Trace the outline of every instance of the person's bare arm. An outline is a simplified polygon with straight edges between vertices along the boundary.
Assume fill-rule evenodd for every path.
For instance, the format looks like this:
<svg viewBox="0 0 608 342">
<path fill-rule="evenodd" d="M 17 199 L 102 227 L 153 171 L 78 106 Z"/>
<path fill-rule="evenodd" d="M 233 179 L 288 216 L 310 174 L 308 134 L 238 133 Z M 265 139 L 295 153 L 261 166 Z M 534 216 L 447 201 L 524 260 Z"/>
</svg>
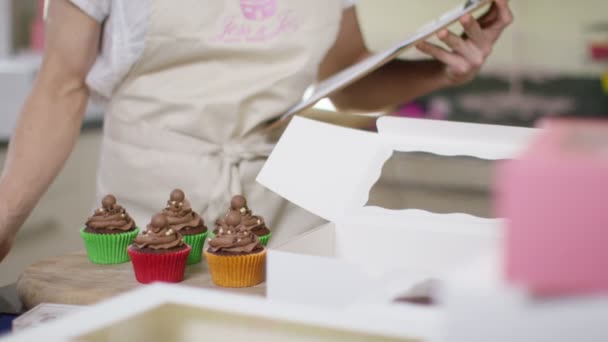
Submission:
<svg viewBox="0 0 608 342">
<path fill-rule="evenodd" d="M 331 100 L 336 107 L 341 110 L 373 111 L 406 102 L 448 84 L 439 76 L 443 74 L 441 64 L 434 61 L 410 61 L 394 60 L 344 89 L 331 96 Z M 365 44 L 357 17 L 355 7 L 351 7 L 344 12 L 339 33 L 336 41 L 321 64 L 318 77 L 321 81 L 369 56 L 370 52 Z"/>
<path fill-rule="evenodd" d="M 72 150 L 79 133 L 89 94 L 85 82 L 86 76 L 96 58 L 100 36 L 100 25 L 66 0 L 53 0 L 50 6 L 47 27 L 46 49 L 41 68 L 31 92 L 24 105 L 15 130 L 10 142 L 7 158 L 0 180 L 0 262 L 8 253 L 18 230 L 59 172 Z"/>
<path fill-rule="evenodd" d="M 419 44 L 418 50 L 435 58 L 434 60 L 412 61 L 394 60 L 333 95 L 330 100 L 341 110 L 350 110 L 371 111 L 401 104 L 444 87 L 463 84 L 473 79 L 490 54 L 494 45 L 504 30 L 512 22 L 512 15 L 508 5 L 508 0 L 497 0 L 490 11 L 477 21 L 469 15 L 462 18 L 460 22 L 465 29 L 466 37 L 459 37 L 446 30 L 441 31 L 438 36 L 451 50 L 428 43 Z M 341 28 L 336 41 L 321 64 L 318 78 L 322 80 L 368 56 L 370 52 L 365 45 L 356 15 L 356 11 L 354 7 L 345 10 L 342 20 Z"/>
</svg>

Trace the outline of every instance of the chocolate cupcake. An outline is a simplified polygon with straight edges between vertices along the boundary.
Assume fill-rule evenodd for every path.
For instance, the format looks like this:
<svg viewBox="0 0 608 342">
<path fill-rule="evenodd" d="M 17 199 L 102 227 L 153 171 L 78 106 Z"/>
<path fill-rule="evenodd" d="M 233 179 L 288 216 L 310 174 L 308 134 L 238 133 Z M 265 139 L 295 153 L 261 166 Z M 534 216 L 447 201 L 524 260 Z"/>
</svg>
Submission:
<svg viewBox="0 0 608 342">
<path fill-rule="evenodd" d="M 237 195 L 232 198 L 229 211 L 224 218 L 221 218 L 216 221 L 216 228 L 213 232 L 215 235 L 220 229 L 226 229 L 226 218 L 230 213 L 232 211 L 236 211 L 240 213 L 241 217 L 241 224 L 246 229 L 257 236 L 262 244 L 266 246 L 269 240 L 272 235 L 270 230 L 266 225 L 263 217 L 258 215 L 253 215 L 252 211 L 248 207 L 246 198 L 241 195 Z"/>
<path fill-rule="evenodd" d="M 186 264 L 191 247 L 184 242 L 180 233 L 169 227 L 168 218 L 162 214 L 156 214 L 143 232 L 135 238 L 132 245 L 128 249 L 128 253 L 131 259 L 137 281 L 141 283 L 149 283 L 155 281 L 172 282 L 174 283 L 183 281 Z"/>
<path fill-rule="evenodd" d="M 226 230 L 223 227 L 218 229 L 218 234 L 209 241 L 209 247 L 205 252 L 213 282 L 217 285 L 223 287 L 248 287 L 256 285 L 264 281 L 265 271 L 266 250 L 256 235 L 254 234 L 241 223 L 241 216 L 238 212 L 232 211 L 224 218 Z"/>
<path fill-rule="evenodd" d="M 192 264 L 200 262 L 204 242 L 208 234 L 208 230 L 199 214 L 192 210 L 190 202 L 186 199 L 183 191 L 179 189 L 175 189 L 171 193 L 165 209 L 161 211 L 167 218 L 169 227 L 182 235 L 185 243 L 191 246 L 191 251 L 188 258 L 188 264 Z"/>
<path fill-rule="evenodd" d="M 127 247 L 133 240 L 138 233 L 138 229 L 134 221 L 123 207 L 117 204 L 116 198 L 112 195 L 108 195 L 103 198 L 101 207 L 95 211 L 93 215 L 87 219 L 85 226 L 80 232 L 83 239 L 89 260 L 94 263 L 101 264 L 116 264 L 130 261 L 127 252 Z"/>
</svg>

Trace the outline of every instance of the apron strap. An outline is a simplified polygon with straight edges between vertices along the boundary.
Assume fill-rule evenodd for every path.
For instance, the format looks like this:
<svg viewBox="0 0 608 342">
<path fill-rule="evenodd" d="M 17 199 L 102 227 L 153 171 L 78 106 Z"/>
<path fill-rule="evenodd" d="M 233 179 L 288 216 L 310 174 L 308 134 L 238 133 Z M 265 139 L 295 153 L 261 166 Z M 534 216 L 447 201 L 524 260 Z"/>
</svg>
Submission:
<svg viewBox="0 0 608 342">
<path fill-rule="evenodd" d="M 232 196 L 238 194 L 242 194 L 242 187 L 239 166 L 243 161 L 252 161 L 267 158 L 272 151 L 274 144 L 265 141 L 265 136 L 258 134 L 220 144 L 199 139 L 172 131 L 158 128 L 145 123 L 130 123 L 124 122 L 115 116 L 107 116 L 104 128 L 106 136 L 112 140 L 143 148 L 156 150 L 160 152 L 175 153 L 196 156 L 209 156 L 216 160 L 220 169 L 220 177 L 213 188 L 209 189 L 210 199 L 207 207 L 203 209 L 207 217 L 215 218 L 225 211 Z"/>
</svg>

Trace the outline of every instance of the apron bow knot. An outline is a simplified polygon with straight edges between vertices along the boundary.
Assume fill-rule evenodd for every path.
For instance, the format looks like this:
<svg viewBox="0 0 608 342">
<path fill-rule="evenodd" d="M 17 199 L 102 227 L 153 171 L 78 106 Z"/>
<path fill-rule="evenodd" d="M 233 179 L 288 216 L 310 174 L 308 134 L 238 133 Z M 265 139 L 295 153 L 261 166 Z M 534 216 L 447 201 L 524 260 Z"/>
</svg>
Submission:
<svg viewBox="0 0 608 342">
<path fill-rule="evenodd" d="M 226 209 L 231 197 L 238 194 L 242 194 L 242 187 L 239 166 L 242 161 L 251 161 L 257 159 L 267 158 L 271 153 L 273 146 L 272 144 L 259 141 L 230 141 L 230 142 L 219 145 L 218 144 L 212 154 L 220 159 L 220 178 L 213 189 L 207 212 L 212 217 L 218 217 L 221 213 L 221 211 Z"/>
</svg>

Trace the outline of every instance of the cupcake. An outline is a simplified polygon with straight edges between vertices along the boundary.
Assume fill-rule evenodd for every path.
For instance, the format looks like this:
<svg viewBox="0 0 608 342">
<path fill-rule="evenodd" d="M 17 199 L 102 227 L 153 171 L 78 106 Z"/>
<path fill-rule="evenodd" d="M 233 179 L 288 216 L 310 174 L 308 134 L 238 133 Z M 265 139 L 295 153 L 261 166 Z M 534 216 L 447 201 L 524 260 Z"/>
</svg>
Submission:
<svg viewBox="0 0 608 342">
<path fill-rule="evenodd" d="M 169 227 L 182 235 L 185 243 L 192 247 L 187 262 L 189 264 L 194 264 L 200 262 L 204 242 L 208 234 L 208 230 L 199 214 L 193 211 L 189 202 L 185 197 L 183 190 L 176 189 L 171 192 L 166 208 L 162 212 L 167 218 Z"/>
<path fill-rule="evenodd" d="M 154 216 L 145 230 L 135 238 L 132 245 L 128 249 L 128 253 L 131 259 L 137 281 L 146 284 L 154 281 L 171 282 L 175 283 L 183 281 L 186 264 L 191 248 L 184 242 L 180 233 L 169 227 L 168 220 L 164 215 L 159 213 Z"/>
<path fill-rule="evenodd" d="M 256 235 L 252 233 L 241 224 L 241 216 L 238 212 L 232 211 L 225 218 L 226 230 L 219 228 L 216 236 L 209 241 L 209 247 L 204 253 L 209 265 L 209 269 L 214 283 L 219 286 L 224 287 L 233 287 L 233 288 L 254 286 L 264 281 L 265 271 L 266 250 Z"/>
<path fill-rule="evenodd" d="M 87 255 L 90 261 L 97 264 L 117 264 L 130 261 L 127 252 L 127 248 L 138 234 L 138 229 L 134 221 L 128 214 L 124 208 L 117 204 L 116 198 L 112 195 L 108 195 L 103 198 L 101 207 L 94 212 L 93 216 L 87 219 L 85 226 L 80 232 L 84 242 Z"/>
<path fill-rule="evenodd" d="M 247 201 L 243 195 L 237 195 L 232 198 L 229 211 L 224 218 L 221 218 L 216 221 L 216 228 L 213 233 L 216 235 L 220 228 L 225 229 L 227 226 L 225 221 L 227 216 L 230 215 L 230 211 L 238 211 L 241 215 L 241 224 L 246 229 L 257 236 L 262 244 L 266 246 L 272 234 L 266 225 L 263 217 L 257 215 L 253 215 L 251 210 L 247 207 Z"/>
</svg>

